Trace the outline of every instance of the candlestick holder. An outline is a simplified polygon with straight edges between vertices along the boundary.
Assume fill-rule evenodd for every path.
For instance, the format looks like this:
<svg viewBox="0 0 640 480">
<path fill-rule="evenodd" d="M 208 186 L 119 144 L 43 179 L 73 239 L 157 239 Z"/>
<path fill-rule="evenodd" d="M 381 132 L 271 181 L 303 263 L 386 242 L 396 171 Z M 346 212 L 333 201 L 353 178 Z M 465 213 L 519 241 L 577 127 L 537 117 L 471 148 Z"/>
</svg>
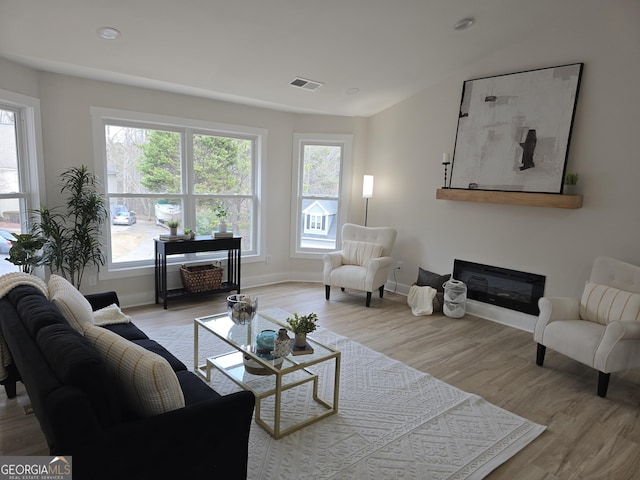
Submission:
<svg viewBox="0 0 640 480">
<path fill-rule="evenodd" d="M 447 173 L 448 165 L 452 162 L 446 161 L 444 163 L 443 161 L 444 169 L 444 184 L 443 188 L 448 188 L 447 183 Z"/>
</svg>

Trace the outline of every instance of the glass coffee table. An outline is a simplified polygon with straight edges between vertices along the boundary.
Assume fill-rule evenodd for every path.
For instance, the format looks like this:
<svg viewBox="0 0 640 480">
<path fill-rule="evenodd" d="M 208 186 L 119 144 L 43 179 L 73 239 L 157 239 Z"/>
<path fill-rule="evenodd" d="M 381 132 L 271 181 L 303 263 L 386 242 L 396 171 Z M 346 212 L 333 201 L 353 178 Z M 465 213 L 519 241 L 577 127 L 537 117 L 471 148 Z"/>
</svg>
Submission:
<svg viewBox="0 0 640 480">
<path fill-rule="evenodd" d="M 291 354 L 280 359 L 271 359 L 257 353 L 256 335 L 265 330 L 277 331 L 285 326 L 288 313 L 279 308 L 256 314 L 252 322 L 244 325 L 236 325 L 226 313 L 196 318 L 194 322 L 194 366 L 197 374 L 210 382 L 212 369 L 218 370 L 243 389 L 253 392 L 256 398 L 255 422 L 276 439 L 280 438 L 336 413 L 338 409 L 341 352 L 322 344 L 307 336 L 307 341 L 313 348 L 313 353 L 300 355 Z M 232 350 L 221 355 L 200 357 L 199 330 L 211 333 L 231 346 Z M 311 395 L 314 405 L 310 408 L 299 408 L 294 405 L 284 406 L 283 397 L 286 391 L 311 383 L 312 387 Z M 319 375 L 327 375 L 322 386 L 323 395 L 330 400 L 322 398 L 319 392 Z M 273 415 L 263 411 L 263 400 L 266 406 L 273 404 Z M 316 369 L 324 362 L 334 362 L 333 370 L 329 364 Z M 297 398 L 304 395 L 291 394 Z"/>
</svg>

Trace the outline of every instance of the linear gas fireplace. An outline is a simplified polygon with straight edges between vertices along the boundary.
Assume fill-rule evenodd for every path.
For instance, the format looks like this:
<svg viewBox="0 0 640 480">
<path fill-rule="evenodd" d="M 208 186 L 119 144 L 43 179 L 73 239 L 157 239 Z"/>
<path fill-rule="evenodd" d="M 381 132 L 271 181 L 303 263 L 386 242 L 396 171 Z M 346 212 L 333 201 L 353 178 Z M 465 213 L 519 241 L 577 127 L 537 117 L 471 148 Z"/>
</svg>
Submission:
<svg viewBox="0 0 640 480">
<path fill-rule="evenodd" d="M 486 265 L 455 259 L 454 263 L 453 278 L 464 282 L 467 286 L 467 298 L 533 315 L 539 315 L 538 301 L 544 294 L 545 276 Z"/>
</svg>

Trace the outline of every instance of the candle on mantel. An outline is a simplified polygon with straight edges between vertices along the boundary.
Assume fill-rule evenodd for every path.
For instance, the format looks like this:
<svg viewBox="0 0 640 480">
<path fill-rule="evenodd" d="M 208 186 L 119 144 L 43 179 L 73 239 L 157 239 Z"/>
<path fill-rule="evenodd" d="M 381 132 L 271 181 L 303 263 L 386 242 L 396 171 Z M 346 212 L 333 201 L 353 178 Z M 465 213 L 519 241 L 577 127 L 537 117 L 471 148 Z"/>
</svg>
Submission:
<svg viewBox="0 0 640 480">
<path fill-rule="evenodd" d="M 446 153 L 443 153 L 443 164 L 448 163 L 450 163 L 450 154 Z"/>
</svg>

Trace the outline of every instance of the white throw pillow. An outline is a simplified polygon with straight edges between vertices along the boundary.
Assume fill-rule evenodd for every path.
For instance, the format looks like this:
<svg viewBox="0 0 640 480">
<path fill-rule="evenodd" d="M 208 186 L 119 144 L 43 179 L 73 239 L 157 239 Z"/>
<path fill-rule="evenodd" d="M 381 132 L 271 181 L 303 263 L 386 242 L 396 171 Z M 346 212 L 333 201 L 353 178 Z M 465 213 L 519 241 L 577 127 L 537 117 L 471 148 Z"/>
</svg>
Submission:
<svg viewBox="0 0 640 480">
<path fill-rule="evenodd" d="M 628 321 L 640 321 L 640 294 L 633 293 L 621 290 L 608 286 L 587 282 L 581 299 L 580 308 L 580 317 L 584 320 L 595 322 L 606 325 L 611 321 L 619 320 Z"/>
<path fill-rule="evenodd" d="M 93 309 L 87 299 L 68 281 L 64 278 L 55 274 L 50 277 L 48 283 L 49 297 L 72 327 L 82 333 L 84 324 L 93 324 Z"/>
<path fill-rule="evenodd" d="M 115 376 L 130 408 L 139 415 L 146 417 L 155 415 L 181 408 L 185 406 L 184 396 L 175 373 L 166 359 L 104 328 L 91 325 L 84 325 L 84 335 L 104 359 L 109 369 Z"/>
<path fill-rule="evenodd" d="M 342 247 L 343 264 L 348 265 L 353 265 L 366 266 L 371 259 L 380 257 L 382 254 L 383 246 L 375 243 L 344 240 Z"/>
</svg>

